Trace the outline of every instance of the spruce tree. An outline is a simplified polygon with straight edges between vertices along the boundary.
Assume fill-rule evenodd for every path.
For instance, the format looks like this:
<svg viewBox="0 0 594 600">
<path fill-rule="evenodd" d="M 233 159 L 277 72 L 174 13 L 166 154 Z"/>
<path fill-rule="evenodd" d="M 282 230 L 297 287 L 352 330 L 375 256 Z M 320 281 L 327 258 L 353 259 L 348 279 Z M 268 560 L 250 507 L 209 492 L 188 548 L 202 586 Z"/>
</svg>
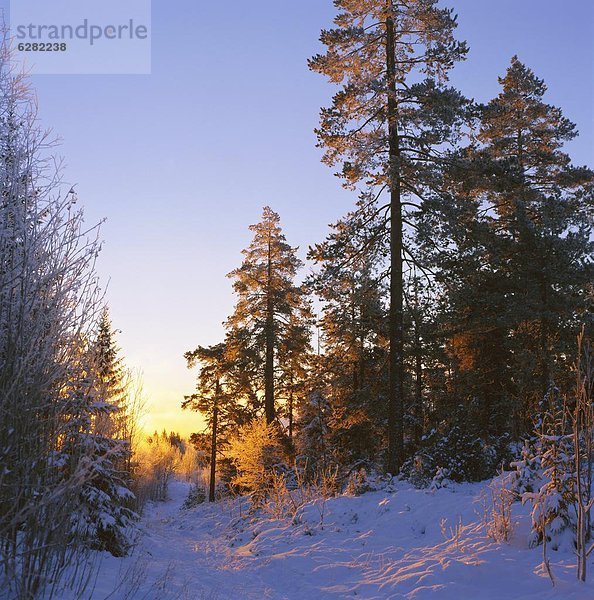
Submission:
<svg viewBox="0 0 594 600">
<path fill-rule="evenodd" d="M 116 341 L 116 332 L 113 328 L 108 308 L 104 307 L 99 317 L 96 335 L 92 350 L 92 356 L 94 376 L 94 392 L 98 401 L 104 402 L 108 407 L 109 417 L 97 418 L 96 429 L 109 436 L 118 437 L 127 430 L 126 423 L 127 416 L 126 411 L 126 381 L 127 375 L 123 359 L 120 355 L 120 350 Z"/>
<path fill-rule="evenodd" d="M 96 385 L 101 387 L 101 391 L 104 396 L 109 398 L 116 404 L 124 392 L 125 384 L 124 385 L 125 372 L 123 360 L 119 355 L 120 351 L 117 345 L 115 338 L 116 333 L 113 328 L 108 308 L 105 306 L 101 313 L 98 324 L 98 329 L 94 346 L 96 377 L 97 381 Z"/>
<path fill-rule="evenodd" d="M 295 283 L 295 278 L 302 265 L 296 254 L 296 249 L 288 245 L 281 229 L 279 215 L 266 206 L 260 223 L 249 227 L 255 234 L 250 246 L 243 252 L 245 258 L 241 267 L 228 274 L 234 281 L 233 286 L 238 298 L 234 312 L 227 321 L 229 351 L 237 363 L 256 385 L 256 398 L 263 391 L 266 422 L 270 424 L 276 419 L 277 411 L 275 400 L 278 384 L 276 378 L 279 368 L 279 360 L 281 349 L 286 353 L 290 347 L 305 352 L 308 346 L 307 333 L 311 316 L 311 311 L 303 289 Z"/>
<path fill-rule="evenodd" d="M 386 189 L 390 197 L 376 206 L 376 211 L 384 216 L 383 232 L 389 241 L 389 344 L 388 452 L 387 471 L 397 472 L 403 463 L 404 359 L 404 310 L 403 293 L 404 237 L 407 207 L 416 200 L 422 200 L 426 189 L 432 187 L 444 148 L 455 135 L 464 101 L 456 91 L 443 85 L 453 64 L 465 57 L 466 45 L 455 40 L 456 18 L 449 9 L 438 8 L 436 0 L 412 0 L 404 3 L 391 0 L 334 0 L 340 12 L 335 19 L 336 28 L 322 32 L 321 39 L 328 51 L 311 59 L 309 68 L 327 76 L 332 83 L 341 85 L 330 108 L 322 109 L 320 126 L 317 132 L 320 146 L 325 149 L 324 162 L 331 166 L 341 163 L 340 175 L 350 187 L 362 182 L 379 188 L 378 198 Z"/>
<path fill-rule="evenodd" d="M 96 335 L 87 352 L 87 368 L 90 386 L 91 402 L 88 408 L 91 417 L 90 428 L 77 430 L 77 438 L 84 448 L 93 448 L 93 459 L 88 465 L 90 477 L 80 493 L 80 514 L 77 526 L 78 533 L 93 547 L 108 551 L 115 556 L 125 556 L 130 545 L 128 530 L 137 516 L 132 509 L 134 494 L 128 489 L 131 482 L 131 451 L 130 439 L 124 437 L 129 428 L 128 420 L 130 416 L 126 411 L 126 373 L 106 306 L 100 314 Z M 82 460 L 88 460 L 88 456 L 83 455 Z"/>
</svg>

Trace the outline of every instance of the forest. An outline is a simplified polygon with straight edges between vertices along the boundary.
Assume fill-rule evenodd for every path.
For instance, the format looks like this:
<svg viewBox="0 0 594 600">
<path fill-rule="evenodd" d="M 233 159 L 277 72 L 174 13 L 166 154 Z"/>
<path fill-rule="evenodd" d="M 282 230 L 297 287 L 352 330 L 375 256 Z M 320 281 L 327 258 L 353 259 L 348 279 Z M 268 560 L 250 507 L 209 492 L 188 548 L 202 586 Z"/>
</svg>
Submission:
<svg viewBox="0 0 594 600">
<path fill-rule="evenodd" d="M 594 476 L 594 315 L 594 170 L 574 163 L 565 148 L 579 133 L 560 107 L 549 103 L 546 82 L 516 55 L 501 70 L 496 97 L 481 104 L 450 84 L 449 74 L 471 51 L 457 35 L 457 14 L 434 0 L 335 0 L 335 26 L 320 33 L 324 50 L 308 59 L 309 70 L 328 81 L 328 103 L 320 109 L 316 138 L 323 160 L 354 199 L 323 238 L 299 249 L 287 238 L 272 199 L 249 229 L 252 239 L 228 277 L 235 301 L 218 342 L 180 350 L 179 357 L 196 376 L 196 385 L 175 408 L 199 413 L 205 427 L 185 439 L 177 432 L 144 432 L 140 421 L 146 399 L 140 374 L 127 367 L 96 265 L 101 259 L 101 224 L 87 225 L 75 188 L 67 186 L 54 139 L 37 118 L 35 94 L 4 41 L 0 62 L 0 599 L 132 598 L 326 598 L 535 598 L 551 591 L 576 599 L 592 595 Z M 360 518 L 378 544 L 354 579 L 339 572 L 319 585 L 312 566 L 297 572 L 311 588 L 282 575 L 266 584 L 217 560 L 237 544 L 255 557 L 279 551 L 308 556 L 317 539 L 328 543 L 319 560 L 330 561 Z M 425 587 L 421 576 L 411 585 L 390 545 L 417 548 L 422 512 L 437 518 L 450 511 L 427 547 L 435 552 L 490 553 L 491 575 L 476 589 L 455 588 L 447 571 Z M 179 589 L 172 574 L 177 558 L 151 581 L 150 557 L 137 560 L 146 522 L 178 524 L 191 541 L 196 526 L 195 553 L 209 554 L 201 545 L 210 527 L 234 541 L 209 551 L 215 555 L 193 587 L 191 574 Z M 506 552 L 519 551 L 511 578 L 533 577 L 523 594 L 498 581 Z M 372 553 L 386 554 L 374 580 Z M 237 588 L 225 588 L 225 569 L 233 570 Z M 483 504 L 481 517 L 470 516 L 479 495 Z M 448 558 L 469 568 L 482 563 Z"/>
</svg>

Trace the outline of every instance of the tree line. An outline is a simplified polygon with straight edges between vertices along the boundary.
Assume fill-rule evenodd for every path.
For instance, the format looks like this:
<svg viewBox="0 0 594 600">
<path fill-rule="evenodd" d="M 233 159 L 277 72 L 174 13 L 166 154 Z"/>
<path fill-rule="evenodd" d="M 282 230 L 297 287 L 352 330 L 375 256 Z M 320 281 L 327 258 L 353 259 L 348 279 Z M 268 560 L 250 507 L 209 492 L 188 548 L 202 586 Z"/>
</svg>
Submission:
<svg viewBox="0 0 594 600">
<path fill-rule="evenodd" d="M 355 207 L 332 226 L 327 238 L 308 249 L 312 272 L 303 278 L 303 264 L 282 233 L 279 215 L 266 206 L 240 267 L 229 274 L 238 302 L 225 324 L 225 338 L 218 344 L 185 353 L 189 367 L 200 366 L 197 390 L 182 405 L 205 414 L 211 455 L 211 500 L 213 496 L 217 455 L 224 459 L 220 467 L 232 480 L 233 465 L 225 464 L 225 447 L 238 429 L 262 418 L 281 440 L 288 463 L 306 459 L 310 470 L 317 464 L 333 464 L 347 472 L 359 464 L 426 482 L 445 469 L 453 479 L 482 479 L 510 457 L 512 444 L 530 434 L 550 397 L 570 394 L 577 351 L 576 337 L 583 326 L 587 339 L 592 334 L 593 266 L 592 219 L 594 173 L 587 167 L 574 165 L 563 147 L 578 134 L 560 108 L 547 104 L 545 83 L 515 55 L 499 82 L 501 92 L 487 103 L 477 103 L 447 83 L 450 70 L 469 53 L 466 43 L 455 39 L 456 15 L 433 0 L 411 2 L 336 0 L 335 27 L 321 33 L 326 52 L 313 57 L 308 65 L 338 87 L 329 107 L 322 109 L 317 134 L 324 160 L 357 196 Z"/>
</svg>

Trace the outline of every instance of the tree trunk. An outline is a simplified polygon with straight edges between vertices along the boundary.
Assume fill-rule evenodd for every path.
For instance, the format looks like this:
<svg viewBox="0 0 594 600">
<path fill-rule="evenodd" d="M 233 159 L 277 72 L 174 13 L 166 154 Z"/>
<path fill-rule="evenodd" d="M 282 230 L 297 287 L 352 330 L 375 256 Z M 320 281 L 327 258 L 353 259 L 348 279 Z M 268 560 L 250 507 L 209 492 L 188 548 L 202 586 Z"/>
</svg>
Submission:
<svg viewBox="0 0 594 600">
<path fill-rule="evenodd" d="M 289 439 L 292 439 L 293 435 L 293 373 L 291 373 L 290 378 L 290 382 L 288 404 L 288 421 L 289 419 L 288 427 L 288 431 Z"/>
<path fill-rule="evenodd" d="M 418 444 L 422 437 L 424 418 L 423 395 L 423 372 L 422 355 L 421 342 L 418 324 L 415 322 L 415 409 L 417 422 L 415 428 L 415 440 Z"/>
<path fill-rule="evenodd" d="M 359 373 L 358 377 L 359 381 L 359 389 L 364 391 L 366 383 L 365 379 L 366 375 L 365 368 L 365 343 L 364 336 L 362 333 L 360 337 L 359 358 Z"/>
<path fill-rule="evenodd" d="M 552 381 L 550 365 L 549 323 L 548 318 L 548 292 L 545 271 L 546 267 L 543 261 L 541 268 L 540 286 L 542 313 L 540 320 L 540 351 L 541 387 L 542 397 L 545 397 L 551 387 Z"/>
<path fill-rule="evenodd" d="M 390 207 L 390 299 L 389 322 L 389 389 L 388 412 L 388 446 L 387 471 L 393 474 L 398 474 L 403 461 L 403 377 L 404 373 L 403 364 L 403 262 L 402 258 L 403 244 L 401 190 L 400 155 L 400 144 L 398 128 L 398 109 L 396 85 L 396 74 L 394 24 L 393 17 L 386 19 L 386 61 L 388 85 L 388 97 L 389 159 Z"/>
<path fill-rule="evenodd" d="M 351 340 L 352 352 L 355 353 L 358 342 L 356 333 L 357 325 L 355 306 L 354 300 L 352 299 L 350 309 L 351 315 L 351 327 L 352 333 Z M 353 396 L 356 395 L 360 388 L 358 376 L 359 368 L 359 357 L 355 357 L 351 364 L 352 374 L 352 388 Z M 354 286 L 351 286 L 351 293 L 353 297 L 355 293 Z"/>
<path fill-rule="evenodd" d="M 217 379 L 216 385 L 213 409 L 212 431 L 211 436 L 211 450 L 210 473 L 209 496 L 209 502 L 215 502 L 216 473 L 217 445 L 218 423 L 218 406 L 220 391 L 220 384 Z"/>
<path fill-rule="evenodd" d="M 269 238 L 268 246 L 267 285 L 267 305 L 266 326 L 265 336 L 266 340 L 265 359 L 265 414 L 267 423 L 271 424 L 275 419 L 274 392 L 274 348 L 275 344 L 274 333 L 274 309 L 272 297 L 272 268 L 271 243 Z"/>
</svg>

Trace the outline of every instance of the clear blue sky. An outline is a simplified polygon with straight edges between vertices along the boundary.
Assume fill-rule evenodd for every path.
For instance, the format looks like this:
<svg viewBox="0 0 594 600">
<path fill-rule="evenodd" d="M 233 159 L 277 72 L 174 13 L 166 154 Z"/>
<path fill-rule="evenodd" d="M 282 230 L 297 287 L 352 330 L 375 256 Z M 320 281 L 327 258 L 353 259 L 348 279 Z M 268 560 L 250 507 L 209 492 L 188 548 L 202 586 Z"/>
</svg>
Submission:
<svg viewBox="0 0 594 600">
<path fill-rule="evenodd" d="M 67 162 L 66 180 L 75 183 L 90 222 L 107 217 L 103 232 L 105 243 L 99 266 L 103 279 L 110 278 L 108 296 L 115 327 L 122 330 L 119 340 L 130 365 L 143 369 L 150 408 L 148 427 L 174 428 L 186 433 L 199 428 L 199 416 L 179 411 L 181 398 L 193 390 L 195 375 L 186 370 L 182 354 L 189 349 L 221 340 L 222 323 L 233 307 L 231 282 L 224 276 L 241 262 L 240 250 L 249 242 L 248 224 L 258 221 L 262 205 L 269 204 L 280 214 L 289 242 L 300 246 L 303 257 L 308 245 L 324 238 L 328 225 L 352 207 L 354 195 L 342 190 L 331 170 L 320 164 L 313 132 L 321 105 L 327 104 L 333 89 L 321 77 L 307 71 L 306 59 L 319 49 L 319 29 L 330 24 L 334 11 L 331 0 L 177 1 L 153 0 L 152 76 L 34 76 L 43 124 L 51 127 L 64 139 L 61 151 Z M 470 43 L 469 61 L 456 68 L 452 81 L 467 95 L 485 101 L 498 93 L 497 76 L 503 74 L 512 55 L 517 53 L 549 86 L 548 100 L 563 107 L 568 117 L 577 122 L 582 136 L 569 147 L 576 162 L 593 164 L 594 4 L 591 0 L 450 0 L 459 15 L 459 36 Z"/>
</svg>

